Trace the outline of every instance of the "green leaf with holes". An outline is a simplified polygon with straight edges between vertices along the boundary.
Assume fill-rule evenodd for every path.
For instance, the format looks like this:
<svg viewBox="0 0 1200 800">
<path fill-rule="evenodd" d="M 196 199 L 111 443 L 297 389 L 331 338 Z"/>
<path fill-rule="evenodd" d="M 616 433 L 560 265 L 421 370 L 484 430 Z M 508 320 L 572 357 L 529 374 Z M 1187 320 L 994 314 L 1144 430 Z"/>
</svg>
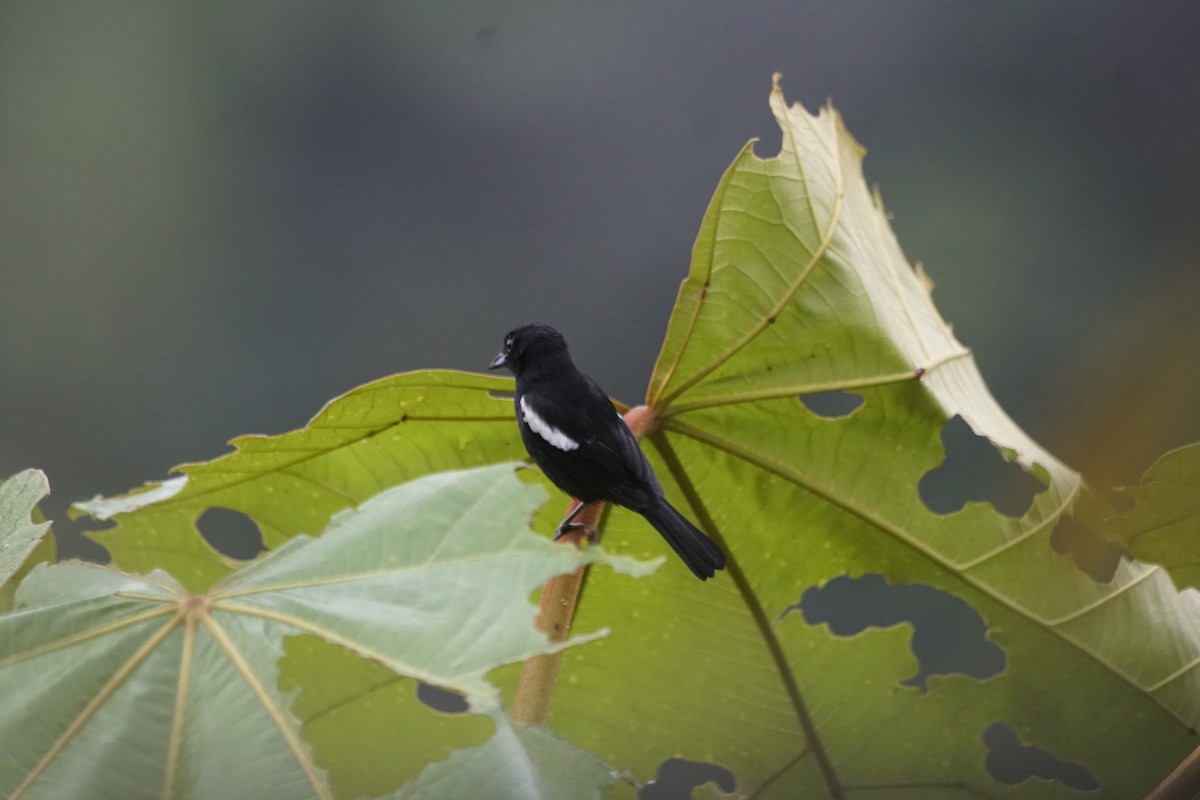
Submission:
<svg viewBox="0 0 1200 800">
<path fill-rule="evenodd" d="M 564 655 L 563 671 L 578 683 L 559 689 L 550 723 L 578 744 L 647 777 L 668 754 L 717 763 L 736 775 L 738 792 L 758 797 L 1068 797 L 1085 790 L 1110 799 L 1142 796 L 1196 746 L 1200 712 L 1200 603 L 1194 593 L 1177 593 L 1163 573 L 1139 562 L 1120 562 L 1108 583 L 1096 582 L 1055 549 L 1054 528 L 1067 513 L 1095 517 L 1093 498 L 1077 475 L 1021 431 L 989 394 L 969 350 L 958 342 L 931 302 L 931 283 L 902 256 L 880 200 L 861 177 L 862 150 L 829 107 L 814 116 L 786 102 L 777 87 L 770 104 L 783 135 L 780 153 L 764 160 L 747 147 L 726 172 L 708 209 L 648 389 L 647 402 L 659 419 L 646 449 L 670 496 L 726 546 L 732 558 L 727 578 L 705 586 L 674 568 L 642 586 L 602 574 L 589 581 L 576 621 L 588 627 L 603 619 L 615 634 L 590 651 Z M 970 500 L 957 512 L 938 515 L 923 503 L 917 487 L 946 457 L 941 433 L 956 416 L 1042 486 L 1019 516 L 1002 515 L 990 502 Z M 811 412 L 801 398 L 832 392 L 853 393 L 864 401 L 847 415 L 831 418 Z M 604 539 L 607 546 L 645 541 L 644 525 L 614 512 Z M 619 705 L 594 701 L 613 692 L 627 699 Z M 619 724 L 627 736 L 605 736 Z"/>
<path fill-rule="evenodd" d="M 512 389 L 512 382 L 501 378 L 439 371 L 395 375 L 360 387 L 328 403 L 303 429 L 277 436 L 241 436 L 231 442 L 236 451 L 210 462 L 178 466 L 179 476 L 149 484 L 127 495 L 75 503 L 73 512 L 116 524 L 90 535 L 107 548 L 115 564 L 135 572 L 164 568 L 189 589 L 202 590 L 236 569 L 236 562 L 219 554 L 199 534 L 195 523 L 208 508 L 222 508 L 245 514 L 257 524 L 267 548 L 274 548 L 296 534 L 320 532 L 332 514 L 362 501 L 385 488 L 429 473 L 521 459 L 525 455 L 513 423 L 511 401 L 496 395 Z"/>
<path fill-rule="evenodd" d="M 324 733 L 307 729 L 320 716 L 311 693 L 298 701 L 293 685 L 326 679 L 332 649 L 353 665 L 339 673 L 351 682 L 366 669 L 383 669 L 394 681 L 424 682 L 461 696 L 471 712 L 449 722 L 427 707 L 411 703 L 399 747 L 391 753 L 396 785 L 411 781 L 427 797 L 461 798 L 464 779 L 439 787 L 436 778 L 453 764 L 479 775 L 507 770 L 537 785 L 559 786 L 567 797 L 596 797 L 613 779 L 597 760 L 540 730 L 513 730 L 485 673 L 497 666 L 560 649 L 534 628 L 530 593 L 552 576 L 592 563 L 640 575 L 654 567 L 592 548 L 585 552 L 554 545 L 530 533 L 528 518 L 546 500 L 541 488 L 515 478 L 513 464 L 429 476 L 380 493 L 354 510 L 338 514 L 321 538 L 298 537 L 197 595 L 160 570 L 142 577 L 80 562 L 37 567 L 21 585 L 15 611 L 0 618 L 0 794 L 12 798 L 302 798 L 359 795 L 354 786 L 327 768 Z M 374 714 L 353 733 L 369 738 L 394 732 L 396 718 Z M 560 756 L 580 766 L 564 776 L 547 763 Z M 289 639 L 319 641 L 324 651 L 287 646 Z"/>
<path fill-rule="evenodd" d="M 587 577 L 574 623 L 580 629 L 611 628 L 611 637 L 564 653 L 549 726 L 642 784 L 673 756 L 729 770 L 742 797 L 900 798 L 1142 796 L 1196 745 L 1200 714 L 1200 604 L 1195 593 L 1178 593 L 1163 572 L 1136 561 L 1114 562 L 1102 582 L 1082 572 L 1058 528 L 1070 516 L 1091 526 L 1106 513 L 1078 475 L 1022 432 L 993 400 L 968 349 L 958 342 L 931 302 L 931 283 L 903 257 L 880 200 L 861 175 L 862 150 L 829 107 L 814 115 L 786 103 L 777 86 L 769 101 L 783 138 L 778 155 L 763 159 L 748 145 L 722 177 L 703 222 L 645 399 L 656 422 L 643 444 L 671 500 L 726 547 L 731 566 L 714 581 L 699 583 L 674 559 L 650 581 L 594 569 Z M 386 485 L 428 471 L 521 457 L 505 380 L 429 371 L 382 379 L 334 401 L 302 432 L 235 440 L 236 453 L 183 469 L 185 481 L 85 507 L 118 523 L 99 537 L 123 565 L 183 566 L 189 586 L 205 586 L 230 569 L 194 533 L 195 518 L 210 506 L 233 508 L 254 518 L 272 547 Z M 989 441 L 997 459 L 1038 489 L 1018 507 L 969 493 L 949 513 L 934 513 L 920 495 L 927 475 L 958 471 L 942 440 L 952 419 Z M 612 508 L 603 523 L 604 548 L 641 557 L 669 552 L 645 522 L 627 511 Z M 373 719 L 373 683 L 365 681 L 327 737 L 350 736 Z M 337 768 L 358 777 L 386 767 L 390 752 L 344 748 Z M 511 664 L 489 678 L 511 694 L 520 666 Z M 828 397 L 852 400 L 828 413 Z M 549 532 L 552 510 L 535 527 Z M 622 781 L 609 796 L 631 794 Z"/>
</svg>

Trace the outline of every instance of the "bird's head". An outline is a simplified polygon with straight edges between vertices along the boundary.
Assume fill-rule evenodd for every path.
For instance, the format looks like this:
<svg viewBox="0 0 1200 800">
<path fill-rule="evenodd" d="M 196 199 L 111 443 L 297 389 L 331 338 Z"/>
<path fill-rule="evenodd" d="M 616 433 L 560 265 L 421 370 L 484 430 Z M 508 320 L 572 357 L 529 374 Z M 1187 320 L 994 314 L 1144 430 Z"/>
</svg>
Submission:
<svg viewBox="0 0 1200 800">
<path fill-rule="evenodd" d="M 529 367 L 569 358 L 566 341 L 558 331 L 549 325 L 535 323 L 519 327 L 511 331 L 505 336 L 502 348 L 488 368 L 493 369 L 505 366 L 518 376 Z"/>
</svg>

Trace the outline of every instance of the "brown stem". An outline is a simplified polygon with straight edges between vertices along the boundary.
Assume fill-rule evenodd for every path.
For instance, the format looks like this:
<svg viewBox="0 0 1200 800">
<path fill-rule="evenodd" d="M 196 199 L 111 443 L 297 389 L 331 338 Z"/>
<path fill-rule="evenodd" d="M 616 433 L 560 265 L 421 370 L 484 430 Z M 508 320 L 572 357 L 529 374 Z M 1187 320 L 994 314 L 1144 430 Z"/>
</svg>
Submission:
<svg viewBox="0 0 1200 800">
<path fill-rule="evenodd" d="M 1200 794 L 1200 747 L 1198 747 L 1182 761 L 1178 767 L 1160 784 L 1146 796 L 1145 800 L 1191 800 Z"/>
<path fill-rule="evenodd" d="M 520 676 L 512 713 L 513 721 L 524 724 L 543 724 L 547 721 L 561 664 L 561 652 L 550 655 L 534 656 L 525 662 Z M 550 641 L 556 643 L 566 641 L 578 599 L 586 566 L 572 573 L 551 578 L 543 588 L 539 604 L 539 612 L 535 622 L 537 628 L 546 633 Z M 657 426 L 658 417 L 648 406 L 637 406 L 624 415 L 625 422 L 637 438 L 650 432 Z M 604 506 L 599 502 L 585 509 L 576 519 L 599 534 L 598 525 Z M 560 541 L 571 543 L 578 547 L 587 534 L 573 531 L 563 536 Z M 579 501 L 572 501 L 567 513 L 574 510 Z"/>
</svg>

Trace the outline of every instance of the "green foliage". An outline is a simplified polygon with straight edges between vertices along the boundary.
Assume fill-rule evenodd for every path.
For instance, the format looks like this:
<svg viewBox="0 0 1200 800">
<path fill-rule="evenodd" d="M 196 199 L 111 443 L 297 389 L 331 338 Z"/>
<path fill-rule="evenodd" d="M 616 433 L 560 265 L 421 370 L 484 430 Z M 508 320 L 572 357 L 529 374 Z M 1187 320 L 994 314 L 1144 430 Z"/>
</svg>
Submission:
<svg viewBox="0 0 1200 800">
<path fill-rule="evenodd" d="M 830 109 L 813 118 L 774 92 L 771 104 L 784 135 L 782 153 L 766 161 L 745 150 L 728 170 L 708 210 L 647 396 L 662 421 L 649 449 L 670 493 L 731 551 L 729 581 L 695 586 L 675 569 L 636 589 L 617 578 L 593 575 L 577 620 L 612 625 L 613 637 L 564 657 L 563 672 L 578 681 L 559 688 L 550 724 L 580 745 L 647 777 L 665 753 L 720 763 L 738 776 L 738 791 L 763 796 L 843 796 L 851 786 L 903 796 L 902 786 L 918 784 L 920 797 L 998 790 L 985 768 L 985 732 L 993 721 L 1008 722 L 1024 742 L 1091 769 L 1107 798 L 1139 796 L 1194 746 L 1200 715 L 1200 619 L 1195 598 L 1176 593 L 1162 574 L 1139 563 L 1123 563 L 1110 583 L 1098 584 L 1050 547 L 1051 531 L 1084 491 L 1079 477 L 1022 433 L 992 400 L 968 352 L 957 342 L 930 302 L 928 283 L 904 261 L 880 205 L 860 177 L 860 149 Z M 954 674 L 929 678 L 926 691 L 903 683 L 919 672 L 908 626 L 839 635 L 784 611 L 837 578 L 881 574 L 889 586 L 926 585 L 965 602 L 983 617 L 987 640 L 1003 649 L 1004 669 L 982 680 Z M 957 413 L 1046 484 L 1023 517 L 1012 519 L 978 501 L 946 517 L 933 514 L 917 496 L 919 479 L 943 460 L 940 430 Z M 807 410 L 798 397 L 834 389 L 859 393 L 866 402 L 849 417 L 826 420 Z M 1052 797 L 1072 794 L 1061 785 L 1030 778 L 1005 796 Z M 636 541 L 640 524 L 613 513 L 605 541 Z M 629 653 L 651 653 L 655 670 Z M 630 736 L 605 736 L 620 725 Z"/>
<path fill-rule="evenodd" d="M 511 403 L 492 395 L 512 388 L 510 379 L 437 371 L 395 375 L 363 386 L 330 402 L 302 429 L 278 436 L 242 436 L 230 442 L 237 450 L 211 462 L 179 466 L 180 477 L 147 485 L 138 491 L 115 499 L 100 499 L 76 504 L 74 509 L 101 520 L 114 519 L 117 525 L 92 537 L 108 549 L 114 564 L 137 573 L 163 567 L 190 589 L 203 590 L 237 567 L 214 550 L 201 537 L 194 524 L 207 508 L 223 508 L 243 513 L 256 521 L 268 549 L 276 547 L 294 535 L 321 531 L 333 513 L 367 499 L 384 488 L 437 471 L 515 460 L 525 456 L 512 419 Z"/>
<path fill-rule="evenodd" d="M 1106 799 L 1143 795 L 1195 746 L 1200 717 L 1200 604 L 1152 566 L 1124 560 L 1108 582 L 1096 582 L 1051 546 L 1055 526 L 1072 515 L 1089 522 L 1098 504 L 1079 476 L 1020 431 L 991 398 L 973 360 L 934 308 L 927 279 L 907 263 L 861 170 L 862 151 L 830 108 L 815 115 L 787 105 L 777 87 L 770 104 L 783 135 L 779 156 L 763 159 L 747 147 L 726 172 L 708 209 L 649 386 L 647 452 L 671 499 L 727 548 L 731 565 L 717 580 L 701 584 L 673 560 L 649 580 L 606 569 L 588 571 L 573 628 L 612 634 L 564 652 L 548 730 L 514 727 L 500 710 L 513 695 L 522 658 L 548 647 L 531 629 L 527 593 L 547 576 L 608 555 L 546 544 L 517 555 L 544 566 L 515 574 L 508 556 L 460 560 L 442 583 L 373 583 L 360 571 L 388 563 L 384 548 L 501 547 L 490 524 L 512 532 L 535 506 L 440 495 L 421 506 L 423 524 L 396 531 L 387 487 L 434 473 L 522 458 L 505 379 L 450 372 L 413 372 L 376 381 L 332 401 L 304 429 L 280 436 L 237 438 L 234 452 L 126 496 L 78 505 L 79 510 L 116 524 L 97 535 L 120 568 L 154 575 L 144 579 L 79 565 L 37 569 L 21 588 L 29 609 L 2 619 L 33 642 L 121 619 L 126 627 L 70 646 L 106 648 L 90 682 L 60 697 L 59 733 L 29 742 L 27 760 L 37 761 L 96 697 L 107 700 L 91 714 L 109 724 L 158 714 L 157 751 L 202 760 L 239 748 L 234 737 L 169 727 L 185 644 L 212 658 L 214 688 L 243 695 L 207 716 L 252 707 L 274 742 L 263 771 L 205 775 L 224 791 L 276 784 L 308 794 L 430 796 L 437 791 L 519 797 L 632 796 L 629 782 L 611 783 L 597 760 L 642 784 L 670 757 L 712 762 L 733 772 L 739 797 L 1072 797 L 1083 787 Z M 978 500 L 949 515 L 932 512 L 917 487 L 944 460 L 943 427 L 957 415 L 1039 486 L 1027 510 L 1015 517 Z M 241 512 L 256 521 L 272 554 L 244 568 L 212 551 L 195 530 L 198 517 L 214 506 Z M 667 549 L 636 514 L 611 508 L 603 524 L 604 550 L 642 558 Z M 119 673 L 155 637 L 153 652 L 166 663 L 154 688 L 161 702 L 141 705 L 104 683 L 140 677 Z M 1074 778 L 995 772 L 999 741 L 1068 765 Z M 414 699 L 418 679 L 464 694 L 471 713 L 437 715 Z M 801 399 L 828 392 L 855 393 L 862 405 L 842 417 L 819 416 Z M 201 647 L 209 620 L 245 628 L 236 644 L 253 682 L 218 637 Z M 0 655 L 0 664 L 41 688 L 65 679 Z M 335 543 L 364 515 L 377 521 L 372 545 Z M 533 526 L 547 533 L 566 502 L 558 493 Z M 142 786 L 174 785 L 181 756 L 148 762 L 174 765 Z M 940 658 L 928 645 L 936 630 L 960 656 Z M 314 584 L 359 569 L 362 582 Z M 334 518 L 331 532 L 318 541 L 293 538 L 323 529 Z M 336 516 L 380 492 L 355 516 Z M 491 640 L 503 609 L 503 644 Z"/>
<path fill-rule="evenodd" d="M 499 775 L 515 770 L 535 785 L 559 786 L 568 797 L 596 796 L 612 779 L 590 758 L 541 730 L 513 730 L 483 674 L 496 666 L 560 649 L 534 628 L 529 594 L 551 577 L 593 562 L 644 575 L 648 567 L 592 549 L 581 553 L 530 534 L 527 520 L 546 497 L 540 489 L 517 481 L 509 464 L 463 472 L 441 473 L 382 492 L 353 511 L 339 513 L 321 538 L 298 537 L 219 582 L 203 594 L 192 594 L 161 570 L 141 578 L 97 565 L 70 563 L 36 569 L 20 586 L 17 612 L 0 617 L 0 684 L 21 690 L 0 692 L 0 741 L 6 743 L 0 790 L 6 797 L 263 797 L 333 797 L 326 774 L 304 738 L 300 721 L 314 718 L 311 696 L 298 719 L 278 673 L 286 637 L 307 634 L 410 680 L 415 678 L 461 695 L 474 713 L 492 718 L 496 732 L 473 752 L 458 752 L 446 764 L 468 761 L 474 770 Z M 328 653 L 288 651 L 286 683 L 327 680 Z M 415 775 L 423 797 L 464 797 L 440 776 L 449 765 Z M 422 717 L 436 716 L 424 707 L 411 714 L 402 737 L 429 745 Z M 396 718 L 376 716 L 355 735 L 394 730 Z M 582 766 L 564 776 L 547 764 L 560 756 Z"/>
</svg>

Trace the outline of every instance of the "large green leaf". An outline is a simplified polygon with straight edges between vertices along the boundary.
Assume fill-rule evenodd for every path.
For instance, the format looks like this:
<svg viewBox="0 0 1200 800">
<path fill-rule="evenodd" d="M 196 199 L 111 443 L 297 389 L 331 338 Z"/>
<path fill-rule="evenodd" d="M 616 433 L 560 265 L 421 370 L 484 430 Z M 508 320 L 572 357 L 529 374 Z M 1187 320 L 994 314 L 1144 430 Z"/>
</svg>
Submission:
<svg viewBox="0 0 1200 800">
<path fill-rule="evenodd" d="M 1177 586 L 1200 589 L 1200 442 L 1167 452 L 1144 475 L 1141 483 L 1124 491 L 1135 501 L 1135 507 L 1105 524 L 1105 535 L 1125 545 L 1137 558 L 1162 565 L 1172 576 Z"/>
<path fill-rule="evenodd" d="M 728 169 L 706 214 L 646 397 L 655 420 L 646 450 L 671 499 L 727 547 L 731 566 L 717 580 L 702 584 L 674 561 L 651 580 L 637 581 L 603 570 L 588 574 L 574 625 L 586 630 L 609 626 L 611 637 L 564 653 L 551 727 L 645 783 L 670 756 L 710 762 L 732 771 L 738 794 L 760 797 L 1067 797 L 1086 789 L 1106 798 L 1139 797 L 1195 745 L 1200 716 L 1200 604 L 1195 593 L 1178 593 L 1161 570 L 1124 560 L 1105 583 L 1091 578 L 1055 549 L 1054 530 L 1070 512 L 1083 519 L 1090 496 L 1079 476 L 1031 440 L 996 406 L 968 350 L 958 343 L 931 303 L 929 282 L 903 258 L 882 206 L 861 177 L 862 151 L 830 108 L 814 116 L 786 104 L 777 87 L 770 103 L 783 135 L 780 155 L 763 160 L 747 147 Z M 195 535 L 194 520 L 208 506 L 230 507 L 254 517 L 272 546 L 389 483 L 434 470 L 519 456 L 510 403 L 494 396 L 511 382 L 437 371 L 386 378 L 332 402 L 306 429 L 281 437 L 237 440 L 238 451 L 209 464 L 184 467 L 187 483 L 150 488 L 168 497 L 144 503 L 135 495 L 88 506 L 118 523 L 101 538 L 122 564 L 197 565 L 190 579 L 203 586 L 227 569 Z M 919 496 L 923 479 L 943 464 L 945 426 L 958 416 L 1040 486 L 1026 511 L 1002 514 L 989 502 L 970 500 L 953 513 L 934 513 Z M 337 743 L 381 722 L 376 700 L 397 689 L 374 676 L 310 719 L 305 734 L 359 788 L 364 776 L 387 768 L 387 747 L 374 754 Z M 616 508 L 605 517 L 605 548 L 637 555 L 664 553 L 666 547 L 637 515 Z M 847 415 L 818 415 L 802 401 L 831 391 L 857 394 L 863 404 Z M 511 693 L 519 667 L 510 665 L 490 677 Z M 303 697 L 319 676 L 301 671 L 294 677 Z"/>
<path fill-rule="evenodd" d="M 1033 797 L 1070 796 L 1064 784 L 1031 777 L 1010 790 L 985 768 L 999 722 L 1020 742 L 1089 769 L 1103 797 L 1126 798 L 1143 794 L 1194 746 L 1200 717 L 1200 606 L 1195 595 L 1177 593 L 1162 573 L 1139 563 L 1122 563 L 1109 583 L 1097 583 L 1051 547 L 1053 528 L 1084 492 L 1080 478 L 1025 435 L 993 402 L 967 349 L 957 342 L 930 302 L 929 283 L 904 260 L 877 195 L 869 191 L 861 175 L 862 151 L 830 108 L 815 116 L 786 104 L 777 87 L 770 103 L 783 134 L 781 154 L 763 160 L 747 148 L 727 171 L 705 218 L 647 395 L 660 426 L 649 438 L 656 468 L 674 496 L 730 549 L 729 581 L 693 586 L 674 569 L 638 591 L 602 574 L 590 581 L 577 620 L 588 626 L 603 618 L 616 633 L 590 653 L 564 656 L 563 671 L 578 681 L 560 688 L 550 723 L 576 742 L 646 777 L 666 753 L 715 762 L 733 771 L 740 792 L 763 797 L 839 797 L 872 787 L 886 796 L 960 796 L 965 791 Z M 918 485 L 943 459 L 942 428 L 956 414 L 1040 478 L 1045 487 L 1019 519 L 1001 515 L 989 503 L 969 502 L 957 513 L 936 515 L 920 500 Z M 899 602 L 916 594 L 975 612 L 986 629 L 973 648 L 991 654 L 993 667 L 970 675 L 915 659 L 941 620 L 912 612 L 872 613 L 869 602 Z M 807 410 L 800 397 L 830 391 L 854 392 L 866 402 L 849 416 L 829 420 Z M 821 624 L 819 599 L 845 588 L 860 605 L 842 604 L 843 625 Z M 614 513 L 605 543 L 636 537 L 633 524 Z M 612 691 L 626 697 L 620 708 L 594 702 Z M 646 659 L 628 655 L 652 652 L 654 669 L 647 678 Z M 606 737 L 620 723 L 634 735 Z"/>
<path fill-rule="evenodd" d="M 236 451 L 211 462 L 182 465 L 181 475 L 120 497 L 77 503 L 74 508 L 102 520 L 115 520 L 116 526 L 92 536 L 107 548 L 115 564 L 133 572 L 164 568 L 190 589 L 201 590 L 229 573 L 236 565 L 209 546 L 196 529 L 196 521 L 208 508 L 224 508 L 246 514 L 256 522 L 269 549 L 299 533 L 320 531 L 333 513 L 368 498 L 382 489 L 424 474 L 523 458 L 524 453 L 512 421 L 511 402 L 493 395 L 513 389 L 509 379 L 440 371 L 395 375 L 360 387 L 328 403 L 305 428 L 278 436 L 242 436 L 232 441 Z"/>
<path fill-rule="evenodd" d="M 279 665 L 286 637 L 301 635 L 344 649 L 411 681 L 417 679 L 464 697 L 472 712 L 491 719 L 496 732 L 474 751 L 453 754 L 454 763 L 481 773 L 503 769 L 523 772 L 529 785 L 507 797 L 543 798 L 543 785 L 570 787 L 566 796 L 594 797 L 613 780 L 596 761 L 543 731 L 512 728 L 484 674 L 498 665 L 561 649 L 534 628 L 530 593 L 552 576 L 595 562 L 643 575 L 650 567 L 594 549 L 584 552 L 557 546 L 529 533 L 528 518 L 546 499 L 539 487 L 518 481 L 511 465 L 436 475 L 384 491 L 352 511 L 340 513 L 320 539 L 297 538 L 197 595 L 160 570 L 142 577 L 80 562 L 36 568 L 19 588 L 17 611 L 0 618 L 0 794 L 13 798 L 248 797 L 334 797 L 320 758 L 301 736 L 300 720 L 292 711 L 292 692 L 280 684 Z M 417 709 L 391 758 L 408 764 L 425 797 L 460 798 L 462 782 L 436 786 L 446 766 L 414 759 L 427 751 L 423 723 L 436 712 Z M 545 764 L 551 753 L 592 767 L 563 775 Z M 478 739 L 479 728 L 469 714 L 461 726 Z M 303 655 L 292 649 L 288 661 L 303 664 Z M 378 720 L 381 731 L 396 721 Z"/>
</svg>

